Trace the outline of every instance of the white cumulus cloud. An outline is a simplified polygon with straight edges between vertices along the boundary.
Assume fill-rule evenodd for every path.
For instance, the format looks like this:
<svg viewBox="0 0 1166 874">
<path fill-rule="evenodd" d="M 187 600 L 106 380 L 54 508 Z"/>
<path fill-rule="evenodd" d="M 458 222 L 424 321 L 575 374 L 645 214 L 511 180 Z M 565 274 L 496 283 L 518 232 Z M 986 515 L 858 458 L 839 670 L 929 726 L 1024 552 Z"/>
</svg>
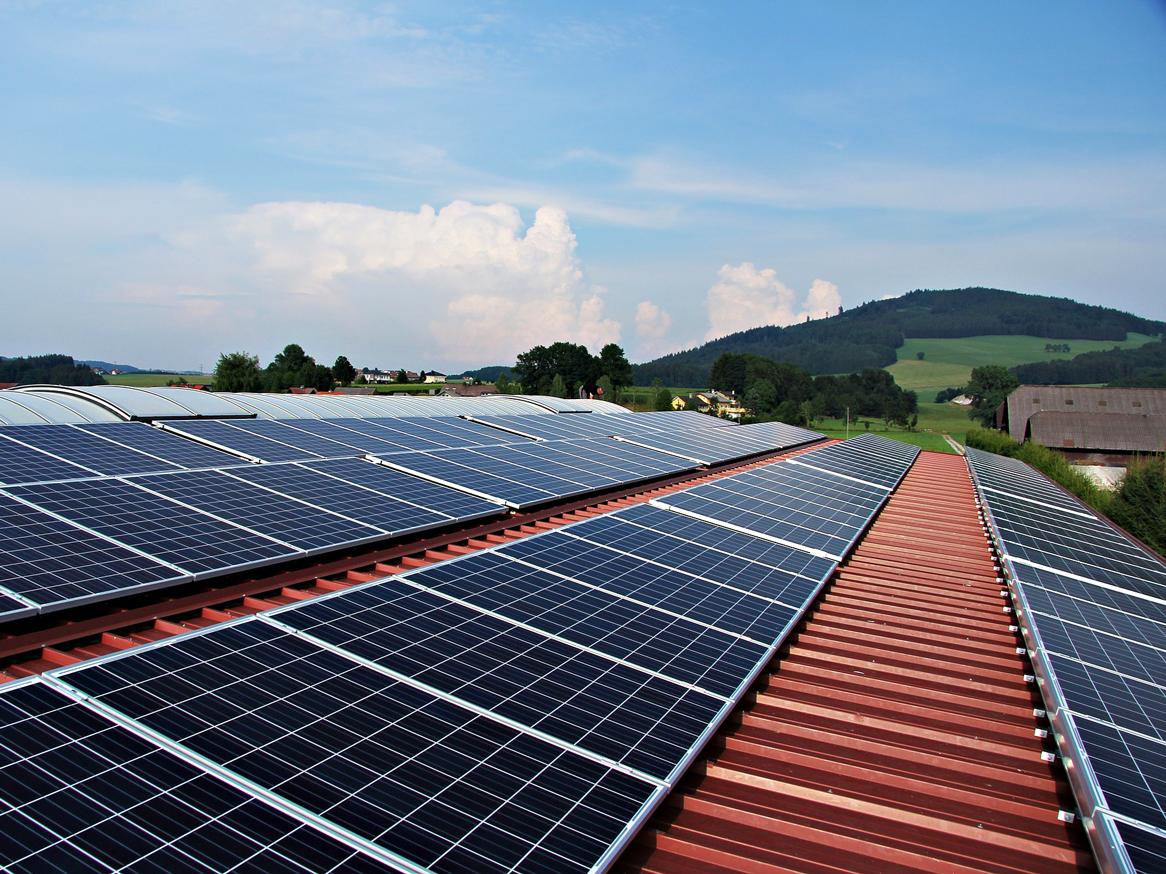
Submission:
<svg viewBox="0 0 1166 874">
<path fill-rule="evenodd" d="M 506 204 L 479 205 L 457 200 L 437 211 L 428 205 L 413 213 L 349 203 L 289 202 L 257 204 L 229 221 L 229 234 L 252 252 L 257 268 L 281 287 L 333 309 L 385 320 L 388 332 L 408 331 L 409 313 L 423 307 L 434 350 L 443 360 L 460 362 L 506 361 L 533 345 L 565 340 L 595 348 L 619 339 L 620 323 L 606 316 L 602 289 L 587 285 L 576 253 L 577 241 L 565 211 L 547 206 L 538 210 L 528 228 L 516 207 Z"/>
<path fill-rule="evenodd" d="M 667 347 L 667 339 L 672 327 L 673 321 L 671 315 L 651 300 L 644 300 L 638 304 L 635 315 L 635 324 L 636 334 L 639 341 L 639 356 L 647 358 L 659 356 Z"/>
<path fill-rule="evenodd" d="M 841 301 L 837 285 L 817 278 L 799 306 L 797 293 L 782 282 L 773 268 L 758 269 L 751 261 L 737 265 L 724 264 L 718 272 L 718 282 L 708 290 L 707 301 L 710 327 L 705 340 L 710 340 L 750 328 L 767 325 L 785 326 L 811 318 L 820 318 L 835 313 Z"/>
</svg>

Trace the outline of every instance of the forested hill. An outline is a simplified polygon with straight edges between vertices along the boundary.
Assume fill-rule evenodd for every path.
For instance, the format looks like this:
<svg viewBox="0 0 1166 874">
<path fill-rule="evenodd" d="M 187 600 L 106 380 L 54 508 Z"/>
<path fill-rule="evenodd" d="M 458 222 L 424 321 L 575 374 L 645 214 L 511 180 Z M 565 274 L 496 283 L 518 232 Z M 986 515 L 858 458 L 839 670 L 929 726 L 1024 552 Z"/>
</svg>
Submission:
<svg viewBox="0 0 1166 874">
<path fill-rule="evenodd" d="M 1124 340 L 1129 332 L 1157 335 L 1166 332 L 1166 324 L 1105 307 L 1086 305 L 1070 300 L 985 288 L 951 290 L 917 290 L 893 299 L 872 302 L 832 317 L 784 327 L 759 327 L 714 340 L 702 346 L 634 366 L 636 385 L 650 384 L 655 378 L 670 386 L 704 386 L 712 364 L 723 353 L 751 353 L 794 364 L 815 374 L 851 372 L 887 366 L 896 360 L 896 350 L 906 338 L 952 338 L 986 335 L 1027 335 L 1063 339 Z"/>
</svg>

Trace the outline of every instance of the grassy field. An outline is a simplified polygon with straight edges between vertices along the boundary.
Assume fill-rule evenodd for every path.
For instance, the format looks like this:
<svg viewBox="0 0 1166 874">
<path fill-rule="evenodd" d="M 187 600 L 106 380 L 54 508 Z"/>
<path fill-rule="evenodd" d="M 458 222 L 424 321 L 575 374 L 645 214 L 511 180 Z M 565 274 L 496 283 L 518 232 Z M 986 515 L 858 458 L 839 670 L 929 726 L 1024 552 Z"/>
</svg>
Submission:
<svg viewBox="0 0 1166 874">
<path fill-rule="evenodd" d="M 1152 336 L 1130 333 L 1125 341 L 1066 340 L 1028 336 L 983 336 L 966 338 L 910 339 L 898 350 L 898 362 L 886 368 L 903 388 L 916 391 L 921 402 L 933 402 L 936 392 L 945 388 L 963 385 L 967 380 L 973 367 L 984 364 L 998 364 L 1008 367 L 1031 362 L 1071 358 L 1084 352 L 1104 350 L 1115 347 L 1134 348 L 1156 339 Z M 1043 351 L 1047 343 L 1067 343 L 1071 351 L 1055 353 Z M 921 351 L 925 355 L 922 361 L 916 357 Z"/>
<path fill-rule="evenodd" d="M 144 373 L 130 373 L 113 376 L 109 375 L 104 376 L 107 383 L 114 385 L 122 385 L 140 387 L 153 387 L 166 386 L 168 382 L 177 380 L 181 377 L 176 374 Z M 192 375 L 181 375 L 189 383 L 204 383 L 210 380 L 212 374 Z"/>
</svg>

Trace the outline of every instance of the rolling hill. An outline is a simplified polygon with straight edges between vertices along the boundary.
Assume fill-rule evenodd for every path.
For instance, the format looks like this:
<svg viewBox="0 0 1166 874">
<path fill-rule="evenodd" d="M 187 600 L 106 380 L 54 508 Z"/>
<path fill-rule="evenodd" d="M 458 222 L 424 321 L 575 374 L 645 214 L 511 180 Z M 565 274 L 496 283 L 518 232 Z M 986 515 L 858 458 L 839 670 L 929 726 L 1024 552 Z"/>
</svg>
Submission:
<svg viewBox="0 0 1166 874">
<path fill-rule="evenodd" d="M 785 327 L 767 326 L 736 333 L 691 349 L 634 366 L 636 385 L 646 385 L 658 378 L 664 385 L 704 385 L 712 364 L 723 352 L 750 353 L 793 363 L 815 374 L 850 372 L 870 367 L 891 369 L 906 387 L 926 392 L 961 383 L 975 363 L 1016 364 L 1071 357 L 1082 352 L 1140 345 L 1166 331 L 1166 324 L 1109 308 L 1082 304 L 1071 300 L 994 289 L 972 288 L 953 290 L 917 290 L 894 299 L 872 302 L 832 317 Z M 1068 342 L 1070 353 L 1044 353 L 1046 342 Z M 904 346 L 908 344 L 973 339 L 975 344 L 945 342 L 941 346 Z M 929 347 L 933 364 L 951 364 L 946 374 L 927 364 Z M 923 367 L 910 367 L 917 351 L 924 351 Z"/>
</svg>

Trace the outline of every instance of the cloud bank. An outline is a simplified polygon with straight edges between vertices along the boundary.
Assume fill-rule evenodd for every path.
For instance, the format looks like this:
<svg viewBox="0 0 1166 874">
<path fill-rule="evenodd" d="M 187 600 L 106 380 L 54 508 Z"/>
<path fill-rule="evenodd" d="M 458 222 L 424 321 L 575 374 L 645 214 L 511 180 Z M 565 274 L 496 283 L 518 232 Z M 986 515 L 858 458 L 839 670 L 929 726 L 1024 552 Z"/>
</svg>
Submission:
<svg viewBox="0 0 1166 874">
<path fill-rule="evenodd" d="M 564 211 L 550 207 L 540 208 L 528 228 L 515 207 L 501 203 L 483 206 L 457 200 L 438 211 L 426 205 L 414 214 L 351 203 L 289 202 L 257 204 L 227 221 L 227 235 L 250 251 L 256 268 L 279 286 L 342 311 L 357 305 L 392 319 L 395 305 L 423 300 L 434 350 L 442 359 L 460 362 L 506 361 L 535 344 L 566 340 L 594 347 L 619 340 L 620 324 L 606 315 L 602 290 L 586 283 L 576 252 L 577 240 Z M 392 329 L 399 330 L 403 323 L 394 319 Z"/>
<path fill-rule="evenodd" d="M 842 301 L 836 284 L 817 278 L 799 306 L 796 292 L 779 280 L 773 268 L 758 269 L 751 261 L 736 265 L 724 264 L 718 272 L 719 281 L 708 290 L 707 305 L 710 326 L 705 339 L 710 340 L 750 328 L 767 325 L 784 326 L 810 319 L 821 318 L 836 312 Z"/>
</svg>

